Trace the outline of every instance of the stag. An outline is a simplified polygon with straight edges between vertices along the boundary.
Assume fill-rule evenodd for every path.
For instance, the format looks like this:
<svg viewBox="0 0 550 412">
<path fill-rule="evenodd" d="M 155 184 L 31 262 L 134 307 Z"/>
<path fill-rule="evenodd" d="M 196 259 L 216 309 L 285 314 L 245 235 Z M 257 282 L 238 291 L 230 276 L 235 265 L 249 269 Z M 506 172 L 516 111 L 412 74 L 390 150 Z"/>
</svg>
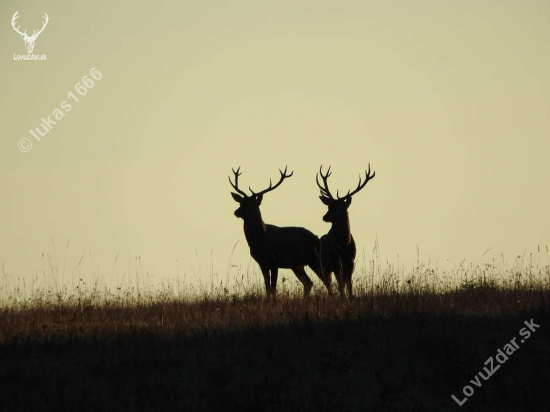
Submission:
<svg viewBox="0 0 550 412">
<path fill-rule="evenodd" d="M 49 19 L 48 15 L 45 12 L 45 16 L 43 16 L 45 19 L 42 29 L 38 30 L 38 33 L 35 29 L 32 36 L 28 36 L 26 29 L 24 33 L 19 31 L 19 27 L 15 28 L 16 19 L 21 17 L 17 15 L 19 11 L 15 11 L 17 12 L 13 15 L 12 22 L 12 26 L 15 31 L 20 34 L 22 38 L 26 44 L 25 46 L 28 54 L 32 53 L 36 40 L 39 35 L 44 29 L 48 23 Z"/>
<path fill-rule="evenodd" d="M 259 192 L 255 192 L 249 187 L 250 195 L 239 188 L 239 178 L 242 174 L 239 167 L 236 171 L 232 169 L 234 176 L 234 183 L 229 176 L 229 182 L 235 191 L 230 194 L 239 205 L 238 209 L 234 212 L 235 216 L 243 219 L 245 236 L 250 249 L 250 253 L 253 259 L 258 263 L 263 274 L 267 297 L 275 296 L 279 268 L 291 269 L 304 287 L 304 297 L 309 296 L 313 283 L 306 273 L 304 267 L 308 266 L 323 280 L 320 265 L 320 240 L 316 235 L 304 228 L 298 227 L 279 227 L 264 223 L 260 211 L 263 195 L 278 188 L 284 180 L 292 176 L 293 172 L 287 175 L 287 166 L 284 171 L 280 170 L 280 179 L 273 187 L 271 179 L 268 188 Z"/>
<path fill-rule="evenodd" d="M 355 264 L 356 248 L 355 242 L 351 233 L 348 209 L 351 204 L 353 196 L 365 187 L 368 182 L 375 177 L 375 172 L 370 173 L 370 163 L 366 172 L 364 182 L 360 175 L 358 185 L 356 189 L 348 192 L 345 196 L 340 197 L 338 191 L 335 199 L 331 193 L 328 186 L 328 179 L 332 174 L 329 167 L 325 175 L 323 174 L 321 165 L 319 172 L 316 176 L 316 181 L 321 193 L 320 200 L 328 207 L 328 211 L 323 217 L 323 221 L 332 223 L 331 228 L 327 234 L 321 237 L 321 249 L 323 276 L 330 286 L 333 272 L 336 278 L 340 295 L 344 298 L 346 287 L 349 297 L 353 297 L 352 278 Z M 319 183 L 319 174 L 320 174 L 323 184 Z"/>
</svg>

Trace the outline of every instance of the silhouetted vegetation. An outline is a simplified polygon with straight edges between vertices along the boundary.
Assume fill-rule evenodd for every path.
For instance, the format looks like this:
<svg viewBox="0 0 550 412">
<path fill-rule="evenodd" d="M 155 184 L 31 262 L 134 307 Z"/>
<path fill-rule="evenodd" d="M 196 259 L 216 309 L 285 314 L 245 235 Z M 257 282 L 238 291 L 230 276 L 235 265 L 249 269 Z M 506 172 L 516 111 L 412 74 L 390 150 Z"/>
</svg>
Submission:
<svg viewBox="0 0 550 412">
<path fill-rule="evenodd" d="M 458 269 L 452 281 L 421 264 L 405 277 L 397 274 L 389 267 L 383 270 L 377 265 L 356 275 L 356 298 L 348 301 L 329 297 L 320 289 L 307 301 L 287 289 L 274 300 L 266 300 L 261 290 L 231 294 L 227 289 L 188 299 L 168 293 L 144 296 L 111 297 L 107 294 L 39 295 L 23 301 L 14 299 L 0 310 L 0 411 L 61 411 L 158 410 L 295 411 L 547 411 L 550 404 L 549 383 L 550 358 L 549 333 L 550 267 L 516 266 L 500 274 L 495 266 L 474 266 Z M 462 389 L 483 367 L 485 361 L 511 340 L 530 318 L 541 326 L 497 371 L 460 408 L 450 395 L 463 399 Z"/>
</svg>

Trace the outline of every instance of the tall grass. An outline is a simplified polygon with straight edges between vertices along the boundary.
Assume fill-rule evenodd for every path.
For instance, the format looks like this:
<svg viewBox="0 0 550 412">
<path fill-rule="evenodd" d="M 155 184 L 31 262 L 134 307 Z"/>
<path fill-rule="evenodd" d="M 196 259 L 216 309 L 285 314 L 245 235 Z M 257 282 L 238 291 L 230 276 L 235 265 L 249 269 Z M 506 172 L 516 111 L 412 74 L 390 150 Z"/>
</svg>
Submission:
<svg viewBox="0 0 550 412">
<path fill-rule="evenodd" d="M 550 301 L 550 266 L 534 256 L 517 256 L 510 265 L 503 260 L 480 264 L 462 262 L 449 271 L 419 260 L 411 268 L 381 260 L 377 247 L 370 258 L 360 255 L 354 277 L 355 299 L 329 297 L 318 279 L 312 297 L 303 300 L 298 282 L 290 275 L 281 275 L 277 299 L 266 300 L 260 272 L 253 265 L 243 268 L 231 265 L 221 276 L 211 269 L 201 273 L 200 282 L 184 275 L 154 283 L 137 261 L 134 272 L 125 272 L 122 282 L 104 281 L 96 272 L 91 283 L 80 276 L 71 284 L 53 281 L 58 272 L 55 264 L 45 265 L 44 284 L 37 281 L 21 288 L 6 271 L 2 272 L 0 319 L 0 380 L 7 396 L 0 397 L 0 410 L 225 410 L 428 411 L 457 410 L 449 395 L 459 391 L 495 351 L 516 335 L 524 320 L 533 319 L 542 327 L 495 377 L 483 384 L 464 410 L 505 411 L 538 411 L 540 405 L 548 405 L 548 332 Z"/>
<path fill-rule="evenodd" d="M 2 275 L 0 281 L 0 307 L 18 309 L 57 305 L 116 305 L 131 306 L 167 302 L 193 302 L 209 300 L 231 300 L 264 295 L 262 275 L 256 264 L 250 260 L 245 268 L 228 263 L 225 273 L 216 272 L 210 262 L 206 273 L 194 273 L 192 277 L 179 274 L 179 269 L 176 277 L 167 277 L 155 282 L 143 269 L 140 257 L 136 258 L 134 267 L 125 271 L 120 282 L 113 282 L 114 264 L 112 273 L 101 276 L 95 270 L 84 274 L 80 266 L 82 258 L 68 280 L 65 275 L 65 260 L 62 267 L 50 255 L 42 258 L 43 264 L 42 271 L 29 278 L 16 278 L 2 267 Z M 502 255 L 500 260 L 479 264 L 460 262 L 456 268 L 444 269 L 420 261 L 419 252 L 416 263 L 406 270 L 403 265 L 381 260 L 377 243 L 368 261 L 364 251 L 357 261 L 353 280 L 355 294 L 360 297 L 370 297 L 386 295 L 413 295 L 430 294 L 439 295 L 463 291 L 496 290 L 550 290 L 550 265 L 546 246 L 546 263 L 542 263 L 539 247 L 539 255 L 517 256 L 510 265 Z M 282 271 L 278 285 L 279 298 L 299 297 L 301 291 L 301 285 L 290 271 Z M 313 272 L 307 271 L 315 283 L 314 294 L 322 295 L 327 293 Z"/>
</svg>

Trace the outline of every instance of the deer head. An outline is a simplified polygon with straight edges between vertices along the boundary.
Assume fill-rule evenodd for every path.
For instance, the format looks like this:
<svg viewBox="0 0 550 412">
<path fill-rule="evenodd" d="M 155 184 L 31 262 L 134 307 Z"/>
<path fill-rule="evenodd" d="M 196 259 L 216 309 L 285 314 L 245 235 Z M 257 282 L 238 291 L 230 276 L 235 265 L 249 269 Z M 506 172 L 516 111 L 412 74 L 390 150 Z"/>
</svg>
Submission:
<svg viewBox="0 0 550 412">
<path fill-rule="evenodd" d="M 232 192 L 231 195 L 236 202 L 240 204 L 239 208 L 234 213 L 236 217 L 245 219 L 246 217 L 258 212 L 263 198 L 264 194 L 276 189 L 285 179 L 291 177 L 294 173 L 287 174 L 287 166 L 283 171 L 279 169 L 280 175 L 280 179 L 278 183 L 273 186 L 271 180 L 268 188 L 256 193 L 249 186 L 250 195 L 241 190 L 238 186 L 239 185 L 238 181 L 240 174 L 241 176 L 240 167 L 236 171 L 232 169 L 234 176 L 234 183 L 232 182 L 230 177 L 228 176 L 229 181 L 231 185 L 237 193 Z"/>
<path fill-rule="evenodd" d="M 354 195 L 364 188 L 368 182 L 375 177 L 375 172 L 370 173 L 370 163 L 366 172 L 365 170 L 365 180 L 363 181 L 361 176 L 359 176 L 359 182 L 357 187 L 354 191 L 349 191 L 346 195 L 340 198 L 338 191 L 335 199 L 331 193 L 328 186 L 328 179 L 332 174 L 329 167 L 325 175 L 323 174 L 321 165 L 319 172 L 316 176 L 316 181 L 321 193 L 320 199 L 328 208 L 327 212 L 323 217 L 324 222 L 333 222 L 341 216 L 345 216 L 352 201 L 352 196 Z M 319 179 L 319 174 L 323 182 L 323 185 L 320 184 Z"/>
<path fill-rule="evenodd" d="M 35 29 L 32 36 L 28 36 L 26 32 L 22 33 L 19 31 L 19 27 L 15 28 L 16 19 L 19 18 L 17 10 L 13 16 L 12 21 L 12 26 L 17 33 L 19 33 L 26 44 L 25 46 L 28 53 L 32 53 L 35 44 L 35 40 L 44 29 L 48 23 L 49 17 L 45 12 L 45 21 L 42 28 L 37 32 Z"/>
</svg>

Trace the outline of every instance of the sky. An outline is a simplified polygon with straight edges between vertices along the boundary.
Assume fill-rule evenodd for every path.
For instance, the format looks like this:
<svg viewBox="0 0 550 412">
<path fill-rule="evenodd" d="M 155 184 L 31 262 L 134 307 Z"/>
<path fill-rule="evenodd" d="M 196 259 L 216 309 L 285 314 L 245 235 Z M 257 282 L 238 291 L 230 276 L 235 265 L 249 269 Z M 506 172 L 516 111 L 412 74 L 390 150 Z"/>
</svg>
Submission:
<svg viewBox="0 0 550 412">
<path fill-rule="evenodd" d="M 321 164 L 332 167 L 331 188 L 348 191 L 370 163 L 377 176 L 355 197 L 349 211 L 352 232 L 361 255 L 368 261 L 378 240 L 381 259 L 410 267 L 417 259 L 435 265 L 455 267 L 462 261 L 481 263 L 542 251 L 550 242 L 548 163 L 550 147 L 550 5 L 548 1 L 433 0 L 349 1 L 106 1 L 1 1 L 0 5 L 0 208 L 0 260 L 5 280 L 40 278 L 53 267 L 63 268 L 63 280 L 78 276 L 121 282 L 138 268 L 156 285 L 181 274 L 206 280 L 210 272 L 230 276 L 227 267 L 254 268 L 227 180 L 232 168 L 241 166 L 243 186 L 260 190 L 287 165 L 295 174 L 262 200 L 263 221 L 280 226 L 302 226 L 321 236 L 331 227 L 321 219 L 325 212 L 314 177 Z M 21 31 L 39 29 L 47 12 L 50 21 L 36 40 L 33 54 L 47 56 L 47 61 L 16 60 L 14 56 L 26 54 L 24 42 L 10 25 L 16 10 Z M 73 106 L 39 142 L 30 133 L 67 100 Z M 74 88 L 94 68 L 103 75 L 84 96 L 77 95 Z M 24 153 L 17 148 L 21 139 L 30 139 L 33 149 Z"/>
</svg>

